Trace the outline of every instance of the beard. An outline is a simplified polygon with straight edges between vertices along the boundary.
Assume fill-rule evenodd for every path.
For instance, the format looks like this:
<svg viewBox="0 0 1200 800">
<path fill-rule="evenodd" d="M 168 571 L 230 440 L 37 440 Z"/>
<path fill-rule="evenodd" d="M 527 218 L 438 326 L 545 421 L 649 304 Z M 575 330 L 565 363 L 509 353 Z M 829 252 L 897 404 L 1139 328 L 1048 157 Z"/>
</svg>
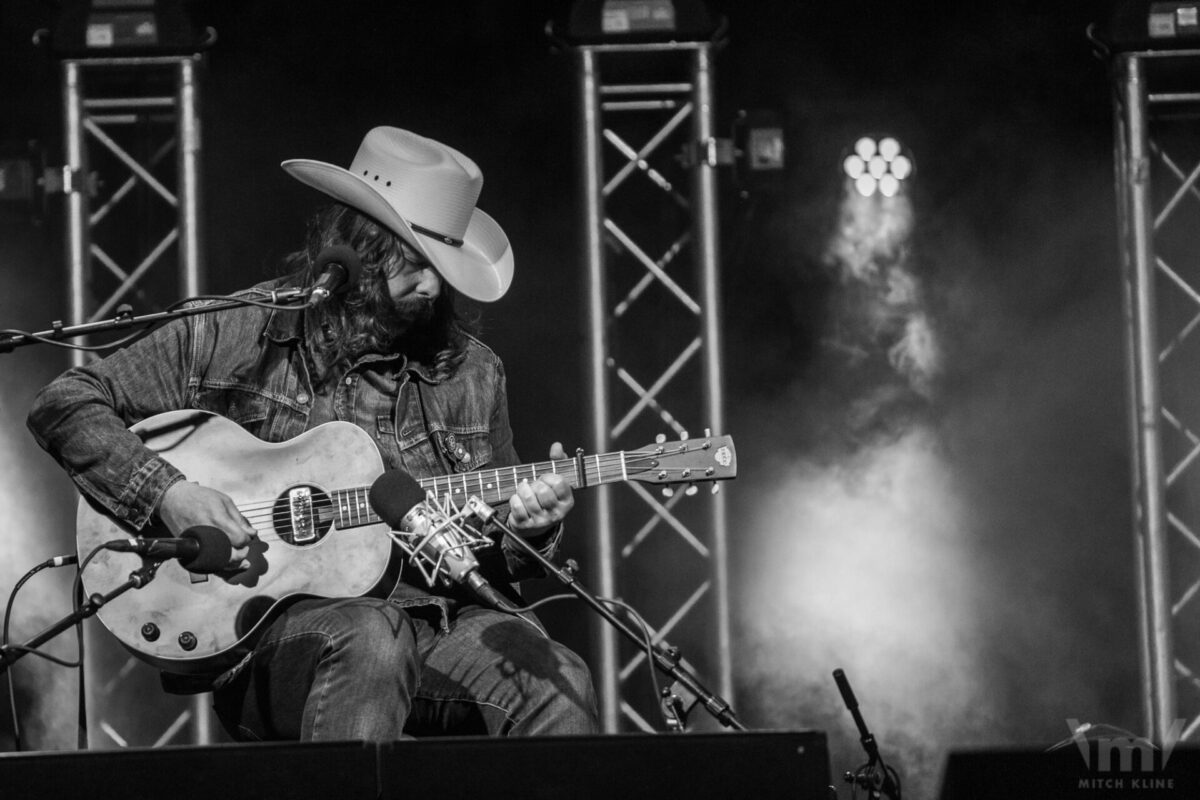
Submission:
<svg viewBox="0 0 1200 800">
<path fill-rule="evenodd" d="M 381 281 L 375 286 L 364 281 L 347 296 L 344 302 L 344 313 L 339 338 L 343 341 L 342 352 L 351 359 L 371 353 L 405 352 L 415 356 L 414 350 L 423 350 L 438 338 L 435 321 L 437 314 L 436 300 L 421 296 L 406 297 L 395 301 L 386 290 L 386 283 Z"/>
<path fill-rule="evenodd" d="M 400 300 L 392 300 L 390 316 L 396 324 L 406 326 L 404 330 L 419 329 L 428 326 L 433 319 L 435 311 L 435 301 L 431 298 L 423 296 L 401 298 Z"/>
</svg>

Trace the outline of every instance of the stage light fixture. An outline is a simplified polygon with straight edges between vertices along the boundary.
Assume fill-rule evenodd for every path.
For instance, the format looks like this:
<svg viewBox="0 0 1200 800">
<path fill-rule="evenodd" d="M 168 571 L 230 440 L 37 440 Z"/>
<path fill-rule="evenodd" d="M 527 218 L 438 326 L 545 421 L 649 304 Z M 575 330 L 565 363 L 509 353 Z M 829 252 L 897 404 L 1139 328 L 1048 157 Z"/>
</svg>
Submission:
<svg viewBox="0 0 1200 800">
<path fill-rule="evenodd" d="M 1089 36 L 1105 50 L 1127 51 L 1131 50 L 1194 49 L 1200 41 L 1200 3 L 1195 0 L 1113 0 L 1108 18 L 1104 24 L 1089 26 Z"/>
<path fill-rule="evenodd" d="M 202 30 L 194 24 L 185 6 L 185 0 L 65 0 L 48 39 L 52 53 L 61 58 L 87 58 L 188 55 L 206 49 L 216 39 L 212 28 Z"/>
<path fill-rule="evenodd" d="M 877 137 L 864 135 L 855 142 L 851 152 L 843 158 L 843 171 L 854 185 L 856 191 L 864 197 L 869 197 L 877 193 L 885 197 L 893 197 L 901 192 L 903 185 L 913 174 L 913 162 L 910 155 L 905 154 L 903 146 L 894 136 Z"/>
<path fill-rule="evenodd" d="M 705 41 L 712 38 L 719 28 L 718 19 L 711 15 L 702 0 L 576 0 L 570 9 L 565 26 L 553 25 L 555 32 L 573 44 L 604 44 L 682 41 Z"/>
</svg>

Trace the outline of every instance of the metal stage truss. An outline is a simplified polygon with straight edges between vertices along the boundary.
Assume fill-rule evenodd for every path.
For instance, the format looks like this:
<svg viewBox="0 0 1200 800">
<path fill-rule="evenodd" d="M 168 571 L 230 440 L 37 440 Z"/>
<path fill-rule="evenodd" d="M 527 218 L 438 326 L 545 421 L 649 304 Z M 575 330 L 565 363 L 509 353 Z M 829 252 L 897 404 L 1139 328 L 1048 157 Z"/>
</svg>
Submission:
<svg viewBox="0 0 1200 800">
<path fill-rule="evenodd" d="M 61 61 L 65 166 L 49 174 L 48 188 L 61 190 L 65 196 L 70 323 L 75 324 L 117 317 L 125 304 L 142 314 L 157 311 L 180 297 L 199 294 L 204 279 L 199 225 L 200 139 L 197 74 L 202 62 L 199 55 L 172 56 L 68 59 Z M 173 697 L 162 694 L 157 671 L 128 655 L 110 635 L 88 635 L 86 663 L 90 746 L 94 748 L 210 743 L 213 725 L 210 696 Z M 82 365 L 90 356 L 73 350 L 73 364 Z"/>
<path fill-rule="evenodd" d="M 714 42 L 579 45 L 571 48 L 579 77 L 585 262 L 587 272 L 590 444 L 598 452 L 629 450 L 666 435 L 666 441 L 724 433 L 716 181 L 719 143 L 714 134 Z M 593 577 L 600 595 L 624 600 L 644 614 L 652 639 L 679 647 L 689 665 L 723 697 L 732 700 L 725 495 L 704 484 L 661 496 L 635 482 L 597 488 L 593 503 Z M 646 653 L 627 644 L 607 625 L 598 629 L 598 688 L 605 731 L 661 729 L 659 700 L 650 689 Z"/>
<path fill-rule="evenodd" d="M 1150 736 L 1161 742 L 1177 737 L 1195 742 L 1200 735 L 1200 452 L 1200 242 L 1200 50 L 1146 50 L 1117 53 L 1113 58 L 1115 161 L 1129 367 L 1143 711 Z"/>
</svg>

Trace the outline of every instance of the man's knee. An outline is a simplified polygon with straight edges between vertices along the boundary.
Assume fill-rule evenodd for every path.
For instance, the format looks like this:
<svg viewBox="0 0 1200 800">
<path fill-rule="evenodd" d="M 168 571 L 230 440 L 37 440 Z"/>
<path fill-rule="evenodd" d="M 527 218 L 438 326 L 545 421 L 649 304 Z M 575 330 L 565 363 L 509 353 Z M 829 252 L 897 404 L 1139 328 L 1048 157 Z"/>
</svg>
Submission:
<svg viewBox="0 0 1200 800">
<path fill-rule="evenodd" d="M 511 733 L 518 735 L 579 734 L 596 733 L 599 728 L 595 691 L 590 671 L 583 659 L 566 646 L 547 639 L 546 661 L 536 673 L 541 679 L 526 687 L 529 693 L 525 698 L 525 716 Z"/>
<path fill-rule="evenodd" d="M 561 665 L 559 670 L 565 684 L 571 688 L 576 694 L 592 697 L 594 705 L 594 686 L 590 669 L 584 660 L 572 650 L 563 645 L 555 642 L 554 647 L 557 659 Z"/>
<path fill-rule="evenodd" d="M 390 665 L 394 668 L 405 661 L 416 658 L 416 638 L 413 623 L 405 610 L 387 601 L 368 598 L 358 598 L 339 602 L 327 609 L 331 650 L 341 656 L 355 662 Z"/>
</svg>

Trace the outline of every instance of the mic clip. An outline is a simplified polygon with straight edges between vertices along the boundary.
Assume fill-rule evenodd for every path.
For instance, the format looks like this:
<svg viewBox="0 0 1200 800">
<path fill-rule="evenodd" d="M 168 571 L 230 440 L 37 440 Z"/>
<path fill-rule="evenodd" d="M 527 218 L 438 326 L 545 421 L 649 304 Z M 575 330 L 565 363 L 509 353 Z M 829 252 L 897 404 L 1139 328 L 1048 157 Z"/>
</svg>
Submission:
<svg viewBox="0 0 1200 800">
<path fill-rule="evenodd" d="M 309 289 L 301 287 L 288 287 L 290 288 L 270 290 L 271 303 L 279 305 L 292 303 L 299 301 L 307 304 L 310 293 Z"/>
<path fill-rule="evenodd" d="M 425 501 L 413 507 L 405 517 L 402 529 L 389 532 L 392 538 L 422 575 L 431 587 L 439 581 L 447 585 L 465 582 L 479 565 L 474 552 L 494 545 L 492 539 L 482 534 L 470 521 L 473 517 L 479 525 L 487 520 L 477 514 L 475 505 L 469 500 L 461 510 L 457 508 L 447 493 L 439 502 L 434 492 L 427 491 Z"/>
</svg>

